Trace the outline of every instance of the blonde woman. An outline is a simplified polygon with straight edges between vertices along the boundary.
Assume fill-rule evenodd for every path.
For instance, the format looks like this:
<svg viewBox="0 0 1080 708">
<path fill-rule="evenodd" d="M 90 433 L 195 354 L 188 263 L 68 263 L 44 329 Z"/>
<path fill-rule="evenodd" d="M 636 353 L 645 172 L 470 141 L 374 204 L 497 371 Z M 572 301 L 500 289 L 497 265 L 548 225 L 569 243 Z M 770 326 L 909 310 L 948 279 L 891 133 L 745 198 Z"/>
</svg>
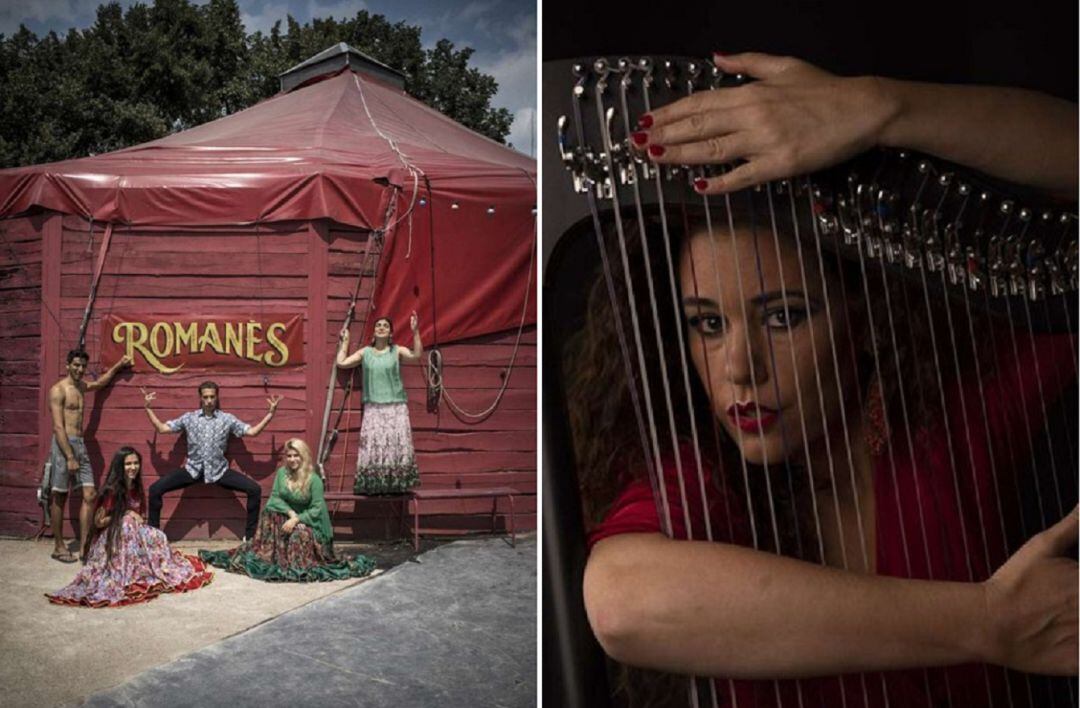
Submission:
<svg viewBox="0 0 1080 708">
<path fill-rule="evenodd" d="M 200 557 L 208 563 L 232 572 L 243 573 L 260 580 L 301 582 L 335 580 L 364 576 L 374 568 L 374 562 L 360 554 L 354 559 L 336 556 L 333 547 L 333 533 L 325 500 L 322 479 L 315 473 L 311 449 L 302 439 L 294 438 L 285 442 L 284 465 L 277 470 L 270 497 L 261 515 L 254 537 L 231 551 L 199 551 Z"/>
</svg>

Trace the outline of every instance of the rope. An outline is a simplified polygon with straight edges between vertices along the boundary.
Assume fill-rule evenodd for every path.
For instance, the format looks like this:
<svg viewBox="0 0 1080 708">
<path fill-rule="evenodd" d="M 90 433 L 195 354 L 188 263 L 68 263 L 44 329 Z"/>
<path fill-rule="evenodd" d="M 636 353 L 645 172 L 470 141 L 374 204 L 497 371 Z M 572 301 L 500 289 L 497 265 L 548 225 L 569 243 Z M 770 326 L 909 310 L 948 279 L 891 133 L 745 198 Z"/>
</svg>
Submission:
<svg viewBox="0 0 1080 708">
<path fill-rule="evenodd" d="M 413 188 L 409 206 L 403 214 L 395 220 L 386 225 L 383 230 L 387 232 L 412 213 L 415 205 L 419 189 L 419 177 L 423 176 L 426 182 L 426 176 L 422 169 L 412 163 L 392 138 L 382 132 L 371 113 L 367 103 L 365 95 L 357 75 L 353 74 L 354 83 L 359 93 L 365 114 L 378 136 L 385 141 L 401 163 L 409 173 L 413 180 Z"/>
</svg>

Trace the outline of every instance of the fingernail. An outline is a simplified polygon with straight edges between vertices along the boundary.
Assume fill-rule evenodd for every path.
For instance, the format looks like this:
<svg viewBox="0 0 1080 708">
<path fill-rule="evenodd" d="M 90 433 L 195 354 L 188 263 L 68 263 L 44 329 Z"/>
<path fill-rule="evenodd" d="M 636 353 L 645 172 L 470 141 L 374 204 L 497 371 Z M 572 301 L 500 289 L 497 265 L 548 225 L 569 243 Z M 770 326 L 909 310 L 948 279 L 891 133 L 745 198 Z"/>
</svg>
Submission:
<svg viewBox="0 0 1080 708">
<path fill-rule="evenodd" d="M 645 145 L 648 141 L 648 134 L 643 131 L 636 131 L 631 134 L 631 138 L 636 145 L 641 146 Z"/>
<path fill-rule="evenodd" d="M 639 118 L 638 123 L 638 127 L 644 129 L 650 128 L 653 124 L 653 117 L 649 114 L 644 114 Z"/>
<path fill-rule="evenodd" d="M 713 57 L 714 61 L 719 59 L 719 61 L 727 57 L 726 53 L 718 51 L 713 51 Z"/>
<path fill-rule="evenodd" d="M 665 148 L 660 145 L 650 145 L 648 148 L 648 152 L 650 156 L 654 157 L 658 157 L 662 156 L 665 152 Z"/>
<path fill-rule="evenodd" d="M 708 181 L 702 178 L 698 178 L 694 180 L 693 186 L 695 190 L 699 192 L 704 192 L 708 187 Z"/>
</svg>

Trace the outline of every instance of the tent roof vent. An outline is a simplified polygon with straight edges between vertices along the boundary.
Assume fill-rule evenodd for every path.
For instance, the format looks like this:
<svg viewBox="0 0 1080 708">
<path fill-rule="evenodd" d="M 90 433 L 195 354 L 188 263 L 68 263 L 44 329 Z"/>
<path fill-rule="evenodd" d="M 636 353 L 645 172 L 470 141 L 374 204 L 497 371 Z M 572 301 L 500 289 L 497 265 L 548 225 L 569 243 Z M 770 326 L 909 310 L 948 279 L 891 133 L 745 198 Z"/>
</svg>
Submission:
<svg viewBox="0 0 1080 708">
<path fill-rule="evenodd" d="M 286 93 L 315 78 L 336 73 L 347 66 L 352 70 L 404 90 L 406 74 L 368 56 L 341 41 L 280 74 L 281 92 Z"/>
</svg>

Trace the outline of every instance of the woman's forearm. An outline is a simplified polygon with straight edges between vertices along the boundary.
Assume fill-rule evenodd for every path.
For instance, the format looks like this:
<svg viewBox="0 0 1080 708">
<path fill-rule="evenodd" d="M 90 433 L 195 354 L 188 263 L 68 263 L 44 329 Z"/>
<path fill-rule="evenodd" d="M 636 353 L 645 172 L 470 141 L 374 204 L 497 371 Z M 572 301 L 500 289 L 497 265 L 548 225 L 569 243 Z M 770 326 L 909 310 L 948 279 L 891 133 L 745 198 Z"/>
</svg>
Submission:
<svg viewBox="0 0 1080 708">
<path fill-rule="evenodd" d="M 887 146 L 914 149 L 974 168 L 1001 179 L 1038 188 L 1074 200 L 1078 189 L 1077 176 L 1078 145 L 1076 104 L 1033 91 L 1012 88 L 934 84 L 883 79 L 877 79 L 882 101 L 892 109 L 891 116 L 881 131 L 878 142 Z"/>
<path fill-rule="evenodd" d="M 727 544 L 674 541 L 655 534 L 631 534 L 603 540 L 594 549 L 586 569 L 585 598 L 590 621 L 604 649 L 621 662 L 662 670 L 734 678 L 785 678 L 925 666 L 947 665 L 985 659 L 985 605 L 982 587 L 976 584 L 907 580 L 842 571 Z"/>
</svg>

